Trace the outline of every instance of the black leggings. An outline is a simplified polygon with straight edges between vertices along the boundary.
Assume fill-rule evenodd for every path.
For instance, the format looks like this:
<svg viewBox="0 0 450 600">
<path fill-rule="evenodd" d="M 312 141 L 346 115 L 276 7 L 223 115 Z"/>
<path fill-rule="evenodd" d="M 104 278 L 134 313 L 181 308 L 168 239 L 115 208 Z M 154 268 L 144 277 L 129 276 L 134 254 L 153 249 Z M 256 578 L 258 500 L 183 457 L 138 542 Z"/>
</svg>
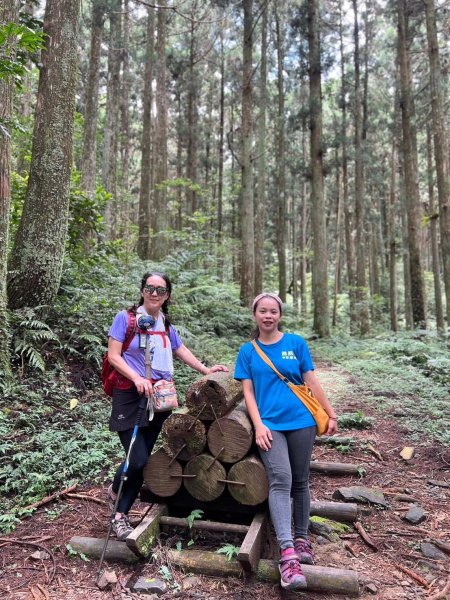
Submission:
<svg viewBox="0 0 450 600">
<path fill-rule="evenodd" d="M 121 497 L 116 511 L 127 514 L 138 496 L 143 482 L 143 470 L 151 453 L 162 427 L 164 421 L 171 413 L 171 411 L 163 412 L 155 413 L 154 418 L 147 426 L 139 428 L 135 441 L 132 448 L 127 473 L 127 478 L 124 482 L 122 489 Z M 126 454 L 128 452 L 133 432 L 133 428 L 123 431 L 119 431 L 118 434 Z M 125 460 L 118 468 L 114 477 L 112 488 L 114 493 L 118 494 L 122 472 L 125 462 Z"/>
</svg>

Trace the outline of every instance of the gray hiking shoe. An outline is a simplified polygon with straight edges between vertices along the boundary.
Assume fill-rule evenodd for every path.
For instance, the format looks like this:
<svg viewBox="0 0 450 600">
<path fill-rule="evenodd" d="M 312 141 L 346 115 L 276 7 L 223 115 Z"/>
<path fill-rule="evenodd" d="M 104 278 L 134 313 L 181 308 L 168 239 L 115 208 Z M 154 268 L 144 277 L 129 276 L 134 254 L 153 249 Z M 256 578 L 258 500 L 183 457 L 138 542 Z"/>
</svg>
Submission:
<svg viewBox="0 0 450 600">
<path fill-rule="evenodd" d="M 129 523 L 128 516 L 123 513 L 120 519 L 115 519 L 112 526 L 112 529 L 115 534 L 118 541 L 124 541 L 134 530 Z"/>
</svg>

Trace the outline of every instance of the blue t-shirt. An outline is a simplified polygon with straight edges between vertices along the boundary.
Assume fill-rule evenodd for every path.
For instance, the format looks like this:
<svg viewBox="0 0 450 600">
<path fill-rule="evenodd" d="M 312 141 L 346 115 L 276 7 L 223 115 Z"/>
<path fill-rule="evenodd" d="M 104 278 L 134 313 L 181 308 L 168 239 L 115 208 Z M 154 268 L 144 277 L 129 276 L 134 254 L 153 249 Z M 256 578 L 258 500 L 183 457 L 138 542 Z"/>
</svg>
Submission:
<svg viewBox="0 0 450 600">
<path fill-rule="evenodd" d="M 237 358 L 234 375 L 234 379 L 243 380 L 247 379 L 252 380 L 257 404 L 262 421 L 269 429 L 276 431 L 285 431 L 299 429 L 314 426 L 315 422 L 310 412 L 273 370 L 266 364 L 253 347 L 252 343 L 248 342 L 241 347 Z M 274 344 L 263 344 L 256 340 L 257 343 L 279 371 L 291 381 L 296 384 L 303 384 L 302 374 L 315 369 L 305 340 L 296 334 L 284 333 L 282 338 Z"/>
</svg>

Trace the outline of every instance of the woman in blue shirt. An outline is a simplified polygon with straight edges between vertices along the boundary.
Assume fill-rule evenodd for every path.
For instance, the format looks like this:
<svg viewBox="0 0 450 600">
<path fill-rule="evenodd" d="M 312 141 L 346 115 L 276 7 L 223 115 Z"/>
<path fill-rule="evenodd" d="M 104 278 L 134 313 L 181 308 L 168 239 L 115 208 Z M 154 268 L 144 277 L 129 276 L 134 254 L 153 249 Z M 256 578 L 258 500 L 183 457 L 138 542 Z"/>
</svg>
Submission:
<svg viewBox="0 0 450 600">
<path fill-rule="evenodd" d="M 234 377 L 242 382 L 247 409 L 255 429 L 255 439 L 269 479 L 269 504 L 272 520 L 280 547 L 280 563 L 281 587 L 288 589 L 300 589 L 307 585 L 299 563 L 313 564 L 314 560 L 311 544 L 307 538 L 310 506 L 309 481 L 310 460 L 316 433 L 315 421 L 309 411 L 288 387 L 257 353 L 249 341 L 240 348 L 236 364 Z M 279 371 L 292 382 L 298 384 L 306 383 L 330 417 L 327 435 L 333 435 L 337 430 L 337 418 L 315 374 L 308 346 L 301 336 L 282 332 L 279 328 L 282 311 L 282 303 L 279 297 L 271 293 L 263 293 L 256 297 L 252 306 L 256 327 L 255 341 Z M 291 527 L 291 493 L 293 498 L 294 536 Z"/>
</svg>

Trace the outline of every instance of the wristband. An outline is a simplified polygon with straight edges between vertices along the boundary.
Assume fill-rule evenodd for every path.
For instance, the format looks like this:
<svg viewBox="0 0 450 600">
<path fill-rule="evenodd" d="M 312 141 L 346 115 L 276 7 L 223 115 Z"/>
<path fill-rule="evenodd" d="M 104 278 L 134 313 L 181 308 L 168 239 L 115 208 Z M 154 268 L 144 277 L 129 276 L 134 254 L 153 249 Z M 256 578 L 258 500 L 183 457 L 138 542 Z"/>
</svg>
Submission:
<svg viewBox="0 0 450 600">
<path fill-rule="evenodd" d="M 338 420 L 337 417 L 329 417 L 329 420 L 333 420 L 337 421 Z"/>
</svg>

